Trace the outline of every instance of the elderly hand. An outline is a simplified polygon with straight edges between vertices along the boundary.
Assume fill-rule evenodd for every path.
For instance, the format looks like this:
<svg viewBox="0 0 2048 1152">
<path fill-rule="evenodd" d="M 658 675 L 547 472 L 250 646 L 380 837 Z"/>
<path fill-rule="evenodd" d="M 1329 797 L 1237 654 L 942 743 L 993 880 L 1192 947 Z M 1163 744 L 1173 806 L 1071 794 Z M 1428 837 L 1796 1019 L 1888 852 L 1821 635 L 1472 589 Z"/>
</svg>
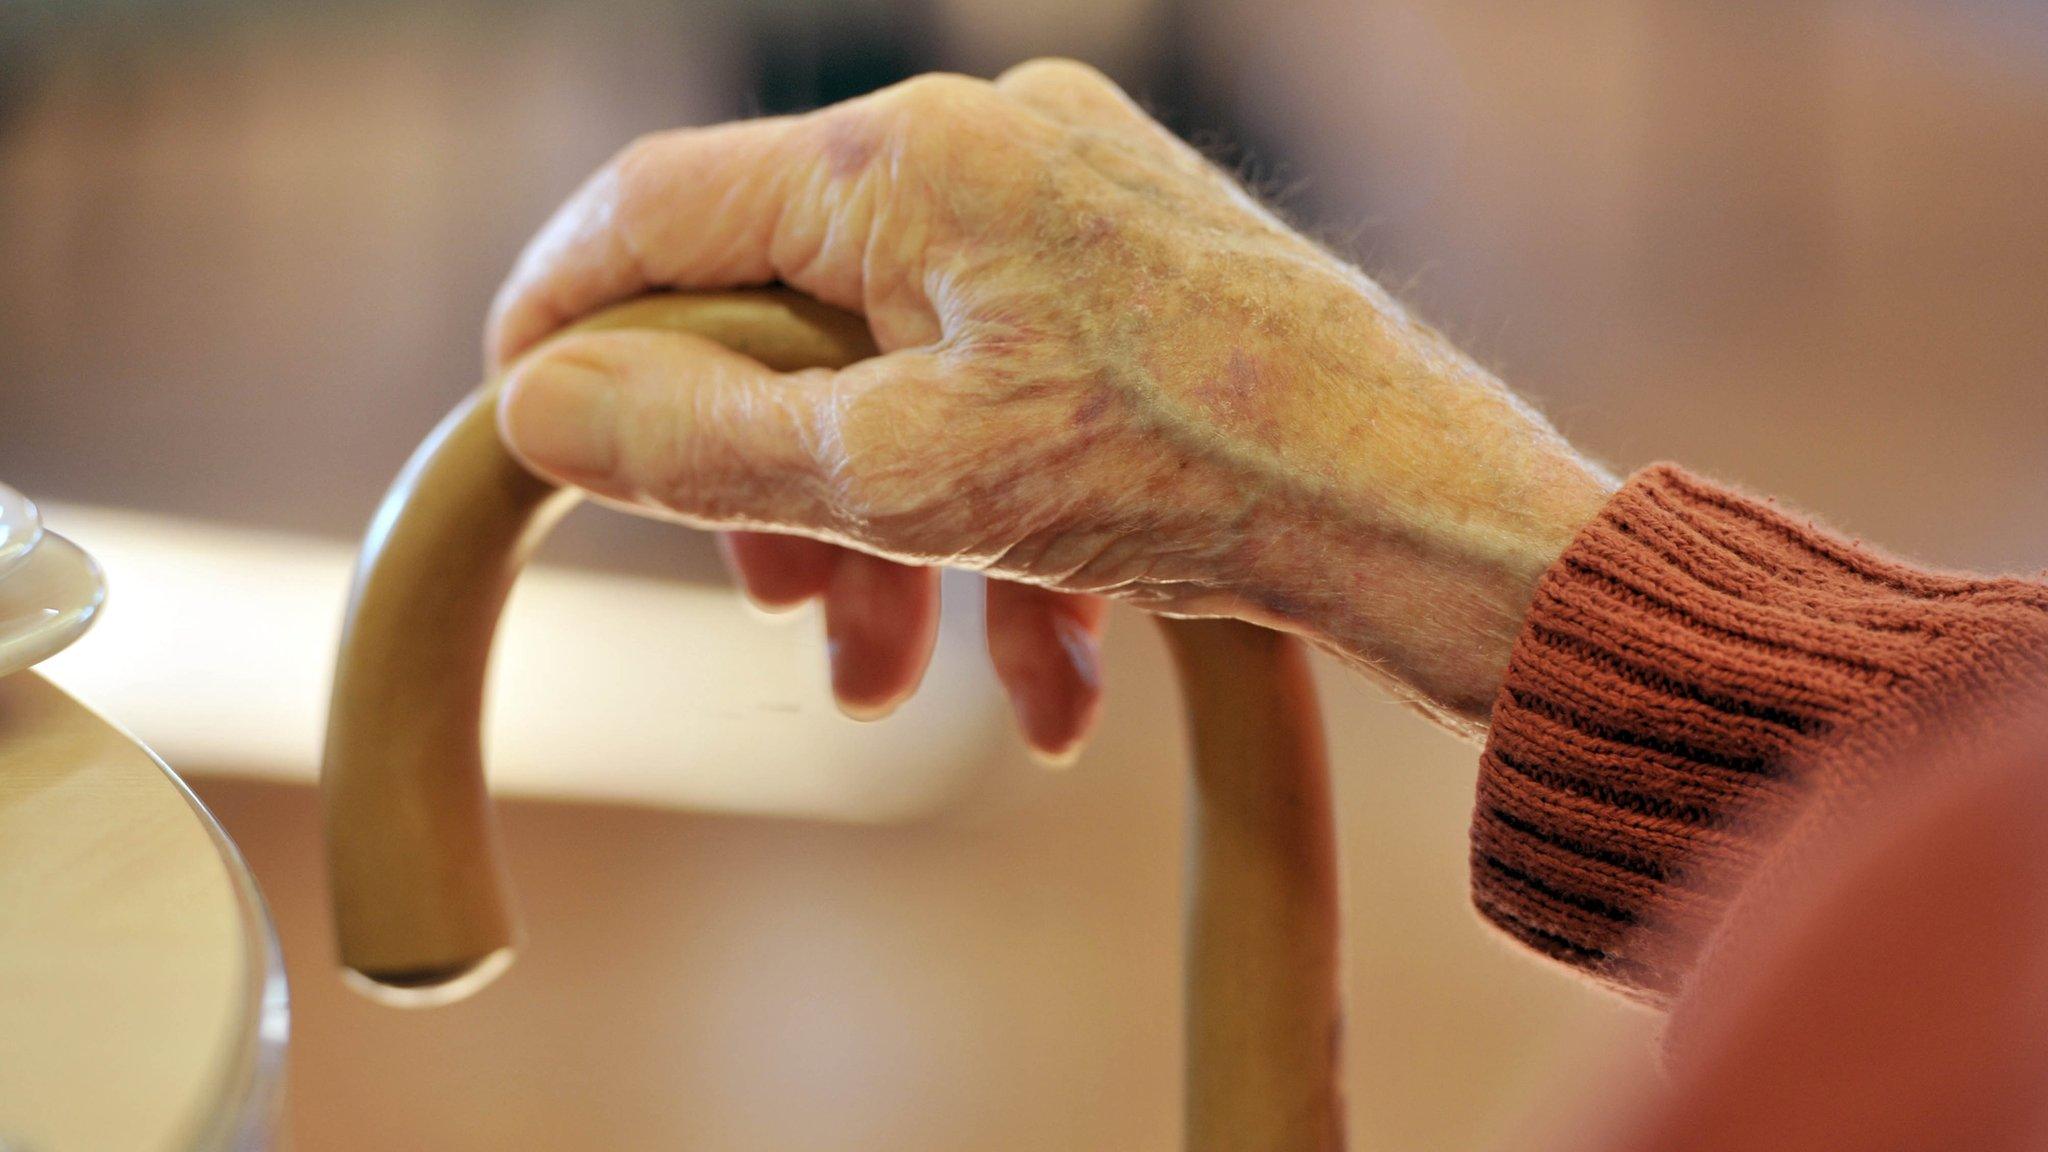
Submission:
<svg viewBox="0 0 2048 1152">
<path fill-rule="evenodd" d="M 1298 633 L 1377 671 L 1450 724 L 1482 725 L 1535 580 L 1613 487 L 1497 381 L 1405 312 L 1369 279 L 1292 231 L 1090 69 L 1043 60 L 988 81 L 927 76 L 813 114 L 662 133 L 635 142 L 577 192 L 530 245 L 496 301 L 487 344 L 493 362 L 507 365 L 568 320 L 651 287 L 720 288 L 780 282 L 866 317 L 884 355 L 840 371 L 781 374 L 685 335 L 618 332 L 563 337 L 516 364 L 500 413 L 506 440 L 531 468 L 621 506 L 728 530 L 727 555 L 750 596 L 771 608 L 824 598 L 836 695 L 853 715 L 880 715 L 915 689 L 934 642 L 938 564 L 987 572 L 989 649 L 1033 748 L 1056 757 L 1076 748 L 1096 711 L 1102 596 L 1168 614 L 1233 616 Z"/>
</svg>

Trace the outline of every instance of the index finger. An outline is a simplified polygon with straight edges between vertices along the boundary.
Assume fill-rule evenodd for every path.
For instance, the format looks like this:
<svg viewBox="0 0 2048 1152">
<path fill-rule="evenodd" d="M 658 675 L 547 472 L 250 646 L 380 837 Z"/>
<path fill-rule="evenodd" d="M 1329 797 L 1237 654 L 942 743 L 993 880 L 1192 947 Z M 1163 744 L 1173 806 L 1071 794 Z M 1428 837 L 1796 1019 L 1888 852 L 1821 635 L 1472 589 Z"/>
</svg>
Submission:
<svg viewBox="0 0 2048 1152">
<path fill-rule="evenodd" d="M 955 76 L 923 76 L 817 112 L 653 134 L 634 142 L 581 187 L 528 245 L 493 304 L 486 340 L 487 359 L 499 367 L 566 323 L 604 305 L 659 287 L 690 289 L 738 288 L 782 281 L 828 304 L 865 313 L 865 297 L 880 292 L 899 297 L 893 286 L 867 283 L 877 221 L 882 219 L 878 173 L 887 173 L 892 132 L 906 123 L 984 115 L 1002 100 L 986 82 Z M 890 328 L 922 332 L 922 318 L 892 317 Z"/>
<path fill-rule="evenodd" d="M 867 288 L 867 255 L 876 217 L 876 196 L 868 175 L 890 127 L 871 97 L 801 116 L 779 117 L 658 133 L 637 140 L 590 178 L 556 213 L 528 245 L 493 303 L 486 339 L 487 359 L 498 368 L 554 331 L 593 310 L 654 288 L 723 289 L 784 282 L 828 304 L 861 312 Z"/>
<path fill-rule="evenodd" d="M 775 118 L 649 135 L 635 141 L 591 177 L 556 212 L 525 248 L 493 302 L 486 338 L 486 358 L 498 368 L 564 324 L 595 309 L 655 287 L 742 287 L 776 279 L 775 234 L 801 170 L 797 140 L 807 126 L 799 118 Z"/>
</svg>

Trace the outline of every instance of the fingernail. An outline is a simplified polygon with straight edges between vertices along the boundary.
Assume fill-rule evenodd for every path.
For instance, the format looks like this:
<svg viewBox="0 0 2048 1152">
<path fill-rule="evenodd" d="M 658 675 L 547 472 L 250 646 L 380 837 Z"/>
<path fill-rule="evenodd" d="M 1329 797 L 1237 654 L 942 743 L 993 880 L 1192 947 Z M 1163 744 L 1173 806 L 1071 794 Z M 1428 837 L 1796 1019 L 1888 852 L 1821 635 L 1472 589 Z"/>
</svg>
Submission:
<svg viewBox="0 0 2048 1152">
<path fill-rule="evenodd" d="M 533 366 L 514 378 L 504 404 L 502 419 L 505 438 L 519 453 L 541 469 L 568 477 L 613 475 L 618 463 L 617 432 L 618 387 L 612 375 L 584 364 L 553 359 Z"/>
<path fill-rule="evenodd" d="M 1057 751 L 1051 751 L 1028 745 L 1028 752 L 1034 762 L 1047 769 L 1062 769 L 1069 768 L 1078 761 L 1082 746 L 1078 740 L 1065 748 Z"/>
<path fill-rule="evenodd" d="M 895 712 L 900 705 L 900 701 L 891 700 L 874 703 L 856 702 L 835 694 L 835 702 L 840 712 L 848 718 L 858 722 L 867 723 L 883 720 Z"/>
<path fill-rule="evenodd" d="M 1054 768 L 1070 767 L 1079 758 L 1085 724 L 1075 724 L 1077 717 L 1062 706 L 1073 702 L 1071 693 L 1031 694 L 1020 691 L 1012 694 L 1011 701 L 1031 757 L 1043 766 Z M 1091 694 L 1100 686 L 1100 646 L 1097 637 L 1077 621 L 1061 615 L 1052 621 L 1055 635 L 1079 685 Z M 1063 730 L 1066 725 L 1075 725 L 1071 731 Z"/>
<path fill-rule="evenodd" d="M 1055 634 L 1073 667 L 1079 681 L 1091 691 L 1100 689 L 1100 640 L 1095 634 L 1077 620 L 1065 615 L 1056 615 L 1053 623 Z"/>
<path fill-rule="evenodd" d="M 828 637 L 827 646 L 835 706 L 848 718 L 861 722 L 871 722 L 883 719 L 893 713 L 903 702 L 902 698 L 889 698 L 873 701 L 851 699 L 842 685 L 852 679 L 853 668 L 848 662 L 850 658 L 843 655 L 845 650 L 839 642 Z"/>
<path fill-rule="evenodd" d="M 782 602 L 769 602 L 756 597 L 746 586 L 744 580 L 735 580 L 743 606 L 759 620 L 776 624 L 786 624 L 797 618 L 795 614 L 815 600 L 815 596 Z"/>
</svg>

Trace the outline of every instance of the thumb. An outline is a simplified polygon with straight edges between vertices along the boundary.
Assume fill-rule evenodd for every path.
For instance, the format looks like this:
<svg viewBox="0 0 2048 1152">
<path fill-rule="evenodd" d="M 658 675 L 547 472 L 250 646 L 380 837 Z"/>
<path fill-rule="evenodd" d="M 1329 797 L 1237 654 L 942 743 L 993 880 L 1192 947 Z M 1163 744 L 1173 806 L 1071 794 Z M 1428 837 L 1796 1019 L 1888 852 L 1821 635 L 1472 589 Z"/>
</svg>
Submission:
<svg viewBox="0 0 2048 1152">
<path fill-rule="evenodd" d="M 523 359 L 509 373 L 497 412 L 501 434 L 512 451 L 533 471 L 621 504 L 677 515 L 705 526 L 823 527 L 833 393 L 840 374 L 825 370 L 779 373 L 711 341 L 681 333 L 619 330 L 564 336 Z"/>
</svg>

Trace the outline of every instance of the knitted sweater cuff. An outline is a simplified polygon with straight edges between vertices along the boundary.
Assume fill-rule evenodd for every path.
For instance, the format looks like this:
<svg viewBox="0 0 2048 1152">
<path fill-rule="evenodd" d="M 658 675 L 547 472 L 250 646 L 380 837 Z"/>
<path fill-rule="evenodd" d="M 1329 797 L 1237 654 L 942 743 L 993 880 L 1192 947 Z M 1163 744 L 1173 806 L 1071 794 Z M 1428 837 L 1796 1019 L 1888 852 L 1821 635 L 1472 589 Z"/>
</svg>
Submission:
<svg viewBox="0 0 2048 1152">
<path fill-rule="evenodd" d="M 1647 1001 L 1664 1002 L 1681 986 L 1699 943 L 1713 932 L 1726 905 L 1724 885 L 1704 882 L 1744 873 L 1760 856 L 1768 829 L 1814 789 L 1856 786 L 1839 772 L 1808 770 L 1850 732 L 1902 712 L 1901 699 L 1927 698 L 1996 666 L 2004 650 L 2039 636 L 2048 614 L 2048 589 L 2033 581 L 1937 575 L 1899 564 L 1762 503 L 1666 464 L 1633 476 L 1541 580 L 1493 711 L 1491 735 L 1482 759 L 1472 834 L 1473 898 L 1484 917 L 1518 941 Z"/>
</svg>

